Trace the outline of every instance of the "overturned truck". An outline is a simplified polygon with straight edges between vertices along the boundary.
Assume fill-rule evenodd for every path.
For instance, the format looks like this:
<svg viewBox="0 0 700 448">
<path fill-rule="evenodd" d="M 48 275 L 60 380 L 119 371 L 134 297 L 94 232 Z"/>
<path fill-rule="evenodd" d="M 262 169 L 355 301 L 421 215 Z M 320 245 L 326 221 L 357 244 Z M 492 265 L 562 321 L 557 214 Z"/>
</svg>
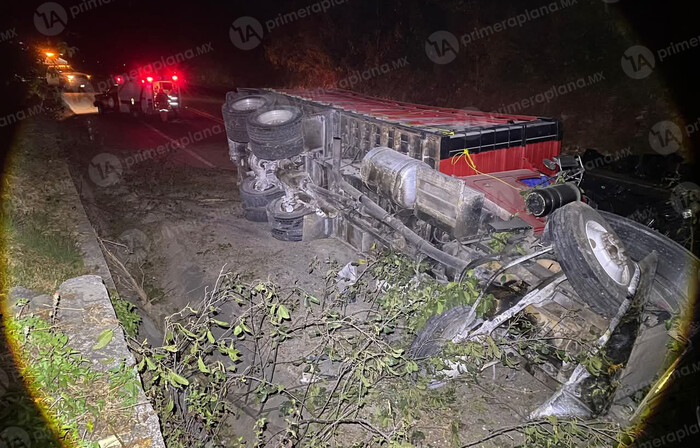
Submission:
<svg viewBox="0 0 700 448">
<path fill-rule="evenodd" d="M 231 158 L 239 167 L 239 185 L 246 219 L 269 223 L 272 237 L 289 242 L 335 237 L 363 253 L 378 244 L 430 263 L 432 275 L 446 281 L 460 281 L 468 272 L 477 274 L 484 292 L 518 283 L 512 294 L 502 296 L 494 313 L 477 317 L 477 304 L 447 311 L 433 318 L 415 340 L 410 352 L 416 357 L 435 356 L 448 341 L 459 342 L 496 332 L 508 338 L 506 322 L 525 313 L 542 335 L 549 335 L 561 343 L 561 350 L 604 351 L 616 368 L 598 378 L 587 367 L 556 358 L 527 362 L 527 353 L 521 353 L 529 372 L 554 390 L 552 397 L 532 412 L 531 417 L 560 416 L 591 418 L 610 412 L 628 422 L 637 413 L 640 393 L 648 391 L 646 402 L 659 393 L 674 367 L 665 350 L 672 337 L 664 324 L 687 307 L 697 288 L 698 259 L 676 243 L 633 221 L 591 208 L 579 185 L 585 173 L 580 158 L 561 154 L 562 130 L 559 120 L 432 107 L 371 98 L 341 90 L 290 90 L 242 89 L 228 94 L 223 109 Z M 484 242 L 496 235 L 503 239 L 502 250 L 495 252 Z M 453 363 L 440 378 L 460 375 L 460 363 Z M 589 340 L 585 348 L 570 346 L 576 340 Z"/>
</svg>

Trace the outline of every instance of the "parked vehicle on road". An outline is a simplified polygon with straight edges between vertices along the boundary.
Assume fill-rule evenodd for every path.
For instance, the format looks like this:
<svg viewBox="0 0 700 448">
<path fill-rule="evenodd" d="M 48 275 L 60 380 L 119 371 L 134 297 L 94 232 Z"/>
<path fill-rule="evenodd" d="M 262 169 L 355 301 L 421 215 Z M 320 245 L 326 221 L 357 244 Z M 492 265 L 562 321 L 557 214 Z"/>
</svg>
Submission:
<svg viewBox="0 0 700 448">
<path fill-rule="evenodd" d="M 110 112 L 129 113 L 135 116 L 142 116 L 159 115 L 163 121 L 178 115 L 181 109 L 181 81 L 177 74 L 167 76 L 148 76 L 144 78 L 127 78 L 123 76 L 113 76 L 112 84 L 107 91 L 96 95 L 94 104 L 100 114 Z"/>
<path fill-rule="evenodd" d="M 241 170 L 241 196 L 248 219 L 262 221 L 261 209 L 265 209 L 272 237 L 289 242 L 335 237 L 363 253 L 382 245 L 428 263 L 435 278 L 460 283 L 469 272 L 479 279 L 483 293 L 473 306 L 447 310 L 431 319 L 412 345 L 412 354 L 419 358 L 437 355 L 447 342 L 461 342 L 496 333 L 508 338 L 508 323 L 523 315 L 536 327 L 531 337 L 548 337 L 557 341 L 558 353 L 516 353 L 531 374 L 552 388 L 553 396 L 530 414 L 533 419 L 547 416 L 592 418 L 612 411 L 627 420 L 635 418 L 635 395 L 647 390 L 669 364 L 666 347 L 672 337 L 664 325 L 686 309 L 696 287 L 699 260 L 677 243 L 631 220 L 597 210 L 587 204 L 579 186 L 585 170 L 579 158 L 561 153 L 562 127 L 556 119 L 439 108 L 371 98 L 342 90 L 284 90 L 242 89 L 228 94 L 223 108 L 231 155 Z M 605 352 L 616 369 L 593 374 L 591 366 L 573 363 L 559 352 Z M 478 315 L 479 303 L 490 292 L 497 297 L 493 312 Z M 446 380 L 461 373 L 458 363 L 439 373 Z M 586 341 L 585 348 L 569 341 Z M 659 394 L 662 384 L 650 391 Z"/>
</svg>

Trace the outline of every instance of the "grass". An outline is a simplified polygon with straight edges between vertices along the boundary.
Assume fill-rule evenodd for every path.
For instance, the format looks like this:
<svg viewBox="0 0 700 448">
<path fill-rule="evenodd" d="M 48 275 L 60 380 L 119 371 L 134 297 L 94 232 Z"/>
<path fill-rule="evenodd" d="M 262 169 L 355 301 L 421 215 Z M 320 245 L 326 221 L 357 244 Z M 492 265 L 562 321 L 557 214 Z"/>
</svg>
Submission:
<svg viewBox="0 0 700 448">
<path fill-rule="evenodd" d="M 97 443 L 85 441 L 99 434 L 111 434 L 131 427 L 130 414 L 139 393 L 140 381 L 134 369 L 121 364 L 106 372 L 97 371 L 68 345 L 68 336 L 60 331 L 60 324 L 50 324 L 36 316 L 14 317 L 7 313 L 3 322 L 6 335 L 14 352 L 18 370 L 30 391 L 20 390 L 9 391 L 2 397 L 15 412 L 0 414 L 12 424 L 27 430 L 34 442 L 32 446 L 51 448 L 63 446 L 97 447 Z M 65 280 L 87 273 L 77 241 L 77 224 L 80 218 L 73 184 L 57 145 L 52 143 L 52 123 L 31 123 L 27 121 L 22 137 L 13 148 L 3 173 L 0 215 L 0 228 L 3 253 L 3 289 L 18 285 L 42 293 L 52 294 Z M 117 297 L 111 297 L 119 319 L 128 335 L 136 335 L 140 319 L 133 306 Z M 53 435 L 58 435 L 65 443 L 58 442 Z"/>
<path fill-rule="evenodd" d="M 60 438 L 67 441 L 69 446 L 81 448 L 96 448 L 98 444 L 84 439 L 95 432 L 108 433 L 116 426 L 129 426 L 130 408 L 137 403 L 140 386 L 139 379 L 134 369 L 121 364 L 106 372 L 92 370 L 90 362 L 84 359 L 67 344 L 69 337 L 41 318 L 34 316 L 11 318 L 7 321 L 8 338 L 19 351 L 22 359 L 31 360 L 20 367 L 21 373 L 34 393 L 32 398 L 24 395 L 15 405 L 28 408 L 26 401 L 32 399 L 40 406 Z M 43 421 L 35 416 L 34 421 L 26 421 L 27 413 L 19 413 L 22 427 L 29 429 L 33 426 L 36 431 L 46 431 Z M 46 448 L 58 448 L 49 437 L 40 438 Z"/>
<path fill-rule="evenodd" d="M 84 272 L 82 257 L 74 238 L 66 232 L 56 231 L 47 231 L 46 223 L 50 218 L 46 212 L 37 212 L 27 217 L 6 216 L 3 223 L 7 246 L 7 264 L 10 284 L 23 286 L 30 289 L 45 293 L 49 293 L 55 290 L 64 280 L 80 275 Z"/>
<path fill-rule="evenodd" d="M 81 254 L 77 244 L 76 211 L 71 197 L 74 188 L 68 174 L 65 164 L 59 156 L 57 146 L 52 144 L 39 123 L 35 129 L 28 127 L 23 138 L 17 142 L 6 162 L 2 188 L 2 208 L 0 223 L 4 236 L 4 259 L 7 275 L 7 286 L 21 286 L 43 293 L 51 293 L 65 280 L 85 273 Z"/>
<path fill-rule="evenodd" d="M 139 326 L 141 322 L 141 318 L 136 310 L 136 306 L 118 296 L 117 292 L 113 290 L 109 290 L 109 294 L 115 313 L 127 336 L 132 338 L 136 338 L 138 334 Z"/>
</svg>

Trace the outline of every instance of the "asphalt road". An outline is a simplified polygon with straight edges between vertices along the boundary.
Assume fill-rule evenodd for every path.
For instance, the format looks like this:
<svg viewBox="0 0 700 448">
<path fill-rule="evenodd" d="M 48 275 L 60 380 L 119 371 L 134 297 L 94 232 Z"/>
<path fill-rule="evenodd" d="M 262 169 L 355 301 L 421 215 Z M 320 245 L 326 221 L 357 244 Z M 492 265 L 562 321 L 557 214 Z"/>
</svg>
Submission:
<svg viewBox="0 0 700 448">
<path fill-rule="evenodd" d="M 271 237 L 268 223 L 245 221 L 238 191 L 236 165 L 229 159 L 227 139 L 220 110 L 225 93 L 199 92 L 184 97 L 185 110 L 176 118 L 163 123 L 158 116 L 135 118 L 126 114 L 87 114 L 72 117 L 59 124 L 62 143 L 69 155 L 72 176 L 79 188 L 82 202 L 98 234 L 152 296 L 164 298 L 162 314 L 180 310 L 187 302 L 200 299 L 206 287 L 211 286 L 222 269 L 248 273 L 258 278 L 273 278 L 282 285 L 298 282 L 312 289 L 318 286 L 308 272 L 309 261 L 316 256 L 320 259 L 333 258 L 344 264 L 358 257 L 353 250 L 334 238 L 294 243 L 279 241 Z M 125 289 L 119 293 L 130 297 L 127 283 L 121 282 Z"/>
<path fill-rule="evenodd" d="M 99 186 L 106 186 L 119 180 L 115 174 L 109 177 L 110 169 L 125 171 L 146 160 L 163 159 L 198 168 L 211 169 L 236 170 L 229 158 L 226 135 L 220 109 L 225 93 L 211 92 L 189 89 L 183 96 L 183 109 L 177 117 L 169 117 L 165 123 L 157 116 L 134 118 L 127 114 L 109 113 L 102 115 L 91 113 L 73 116 L 65 120 L 69 140 L 73 139 L 83 146 L 81 158 L 91 157 L 87 162 L 95 166 L 90 172 L 90 179 Z"/>
</svg>

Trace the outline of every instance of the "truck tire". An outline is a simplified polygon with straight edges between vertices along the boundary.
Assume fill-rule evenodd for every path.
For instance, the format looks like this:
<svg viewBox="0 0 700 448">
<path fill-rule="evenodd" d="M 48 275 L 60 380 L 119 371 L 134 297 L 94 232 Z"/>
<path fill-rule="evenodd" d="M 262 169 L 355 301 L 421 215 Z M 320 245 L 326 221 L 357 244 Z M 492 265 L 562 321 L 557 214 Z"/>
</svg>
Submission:
<svg viewBox="0 0 700 448">
<path fill-rule="evenodd" d="M 258 109 L 271 106 L 274 100 L 268 95 L 229 95 L 234 92 L 227 92 L 227 102 L 222 106 L 222 114 L 228 138 L 234 141 L 245 143 L 249 141 L 246 122 L 249 115 Z"/>
<path fill-rule="evenodd" d="M 309 208 L 302 207 L 291 212 L 286 212 L 281 209 L 281 203 L 283 198 L 278 198 L 268 204 L 267 209 L 267 215 L 271 230 L 271 235 L 275 238 L 282 241 L 290 241 L 295 242 L 302 241 L 303 235 L 303 223 L 304 217 L 312 212 Z"/>
<path fill-rule="evenodd" d="M 274 186 L 263 191 L 259 191 L 254 188 L 255 177 L 247 177 L 241 182 L 239 190 L 241 198 L 244 208 L 253 208 L 262 207 L 263 209 L 272 201 L 283 196 L 285 192 L 278 186 Z"/>
<path fill-rule="evenodd" d="M 553 245 L 564 273 L 581 300 L 598 313 L 607 317 L 614 316 L 627 295 L 627 290 L 634 274 L 635 268 L 622 242 L 613 229 L 597 211 L 582 202 L 573 202 L 555 211 L 548 220 L 545 231 L 545 236 Z"/>
<path fill-rule="evenodd" d="M 228 91 L 225 96 L 226 100 L 225 100 L 227 104 L 229 104 L 233 102 L 237 98 L 241 96 L 241 94 L 235 91 Z"/>
<path fill-rule="evenodd" d="M 279 160 L 293 157 L 301 153 L 303 148 L 302 125 L 302 113 L 300 109 L 292 106 L 277 106 L 258 110 L 249 116 L 247 126 L 251 150 L 256 157 L 263 160 Z"/>
<path fill-rule="evenodd" d="M 695 292 L 695 288 L 700 270 L 700 260 L 691 252 L 676 242 L 657 232 L 633 220 L 601 210 L 600 213 L 615 231 L 625 245 L 630 256 L 635 260 L 641 260 L 654 250 L 658 255 L 658 263 L 650 300 L 657 303 L 667 303 L 669 311 L 679 312 Z"/>
</svg>

